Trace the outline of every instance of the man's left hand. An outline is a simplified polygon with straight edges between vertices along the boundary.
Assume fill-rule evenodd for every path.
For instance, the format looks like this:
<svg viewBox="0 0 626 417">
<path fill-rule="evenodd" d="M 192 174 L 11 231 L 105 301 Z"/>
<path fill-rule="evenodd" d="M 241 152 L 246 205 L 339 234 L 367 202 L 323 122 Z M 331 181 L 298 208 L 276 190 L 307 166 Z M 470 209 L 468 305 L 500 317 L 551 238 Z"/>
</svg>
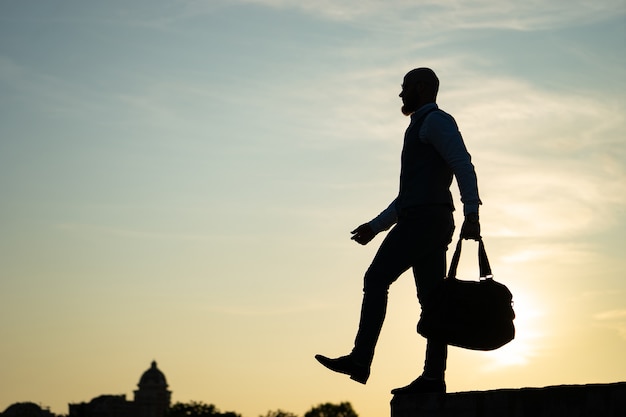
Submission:
<svg viewBox="0 0 626 417">
<path fill-rule="evenodd" d="M 477 213 L 470 213 L 465 216 L 465 219 L 461 228 L 460 237 L 463 239 L 481 240 L 480 232 L 481 234 L 479 218 Z"/>
<path fill-rule="evenodd" d="M 361 225 L 352 231 L 351 230 L 352 235 L 351 239 L 362 245 L 365 245 L 371 241 L 376 235 L 376 234 L 368 223 L 366 223 Z"/>
</svg>

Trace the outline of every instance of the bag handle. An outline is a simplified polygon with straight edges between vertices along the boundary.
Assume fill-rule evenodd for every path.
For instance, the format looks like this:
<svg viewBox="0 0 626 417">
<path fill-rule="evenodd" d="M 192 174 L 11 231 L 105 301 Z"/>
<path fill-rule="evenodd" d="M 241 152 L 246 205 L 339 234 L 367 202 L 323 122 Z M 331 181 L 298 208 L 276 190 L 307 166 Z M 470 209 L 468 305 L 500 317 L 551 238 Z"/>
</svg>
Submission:
<svg viewBox="0 0 626 417">
<path fill-rule="evenodd" d="M 480 279 L 493 279 L 493 275 L 491 269 L 482 238 L 480 238 L 478 242 L 479 243 L 478 250 L 479 269 L 480 273 Z M 458 265 L 460 258 L 462 243 L 463 239 L 459 238 L 453 257 L 451 261 L 448 274 L 446 279 L 456 279 L 456 274 Z"/>
</svg>

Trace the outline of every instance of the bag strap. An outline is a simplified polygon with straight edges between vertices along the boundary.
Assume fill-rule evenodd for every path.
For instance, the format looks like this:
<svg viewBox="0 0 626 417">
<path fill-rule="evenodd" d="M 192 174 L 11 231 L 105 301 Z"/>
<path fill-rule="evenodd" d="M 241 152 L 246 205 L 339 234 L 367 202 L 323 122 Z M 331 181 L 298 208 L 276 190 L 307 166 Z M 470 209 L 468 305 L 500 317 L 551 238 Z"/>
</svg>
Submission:
<svg viewBox="0 0 626 417">
<path fill-rule="evenodd" d="M 493 275 L 491 269 L 482 238 L 480 238 L 479 242 L 478 251 L 478 259 L 479 263 L 480 279 L 493 279 Z M 461 252 L 462 242 L 463 239 L 459 238 L 454 254 L 451 261 L 448 274 L 446 279 L 456 279 L 456 274 Z"/>
</svg>

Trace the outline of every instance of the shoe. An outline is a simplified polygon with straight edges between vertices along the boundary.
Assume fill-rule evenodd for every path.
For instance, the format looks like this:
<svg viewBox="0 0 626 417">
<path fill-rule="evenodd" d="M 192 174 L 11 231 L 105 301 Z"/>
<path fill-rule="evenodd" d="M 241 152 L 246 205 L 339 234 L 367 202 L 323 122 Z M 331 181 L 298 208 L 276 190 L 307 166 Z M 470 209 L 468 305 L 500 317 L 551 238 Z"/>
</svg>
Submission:
<svg viewBox="0 0 626 417">
<path fill-rule="evenodd" d="M 327 368 L 333 371 L 349 375 L 351 379 L 356 381 L 362 384 L 366 384 L 370 373 L 370 367 L 367 365 L 363 365 L 358 363 L 349 355 L 333 359 L 318 354 L 314 358 Z"/>
<path fill-rule="evenodd" d="M 441 380 L 424 378 L 422 375 L 408 385 L 404 387 L 393 389 L 390 394 L 397 395 L 413 394 L 436 393 L 446 393 L 446 386 L 445 381 Z"/>
</svg>

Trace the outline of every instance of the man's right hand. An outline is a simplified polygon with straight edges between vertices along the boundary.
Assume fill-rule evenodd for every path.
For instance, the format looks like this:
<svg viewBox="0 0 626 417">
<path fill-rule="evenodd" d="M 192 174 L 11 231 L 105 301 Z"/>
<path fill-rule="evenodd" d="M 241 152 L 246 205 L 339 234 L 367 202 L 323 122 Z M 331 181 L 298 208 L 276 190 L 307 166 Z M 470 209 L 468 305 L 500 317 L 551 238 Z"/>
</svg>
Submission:
<svg viewBox="0 0 626 417">
<path fill-rule="evenodd" d="M 464 221 L 462 225 L 460 234 L 460 238 L 465 239 L 470 239 L 478 241 L 481 239 L 481 230 L 480 226 L 479 217 L 477 213 L 471 213 L 466 215 Z"/>
<path fill-rule="evenodd" d="M 351 239 L 362 245 L 365 245 L 371 241 L 376 235 L 376 234 L 369 225 L 368 222 L 357 227 L 355 230 L 351 231 L 352 235 Z"/>
</svg>

